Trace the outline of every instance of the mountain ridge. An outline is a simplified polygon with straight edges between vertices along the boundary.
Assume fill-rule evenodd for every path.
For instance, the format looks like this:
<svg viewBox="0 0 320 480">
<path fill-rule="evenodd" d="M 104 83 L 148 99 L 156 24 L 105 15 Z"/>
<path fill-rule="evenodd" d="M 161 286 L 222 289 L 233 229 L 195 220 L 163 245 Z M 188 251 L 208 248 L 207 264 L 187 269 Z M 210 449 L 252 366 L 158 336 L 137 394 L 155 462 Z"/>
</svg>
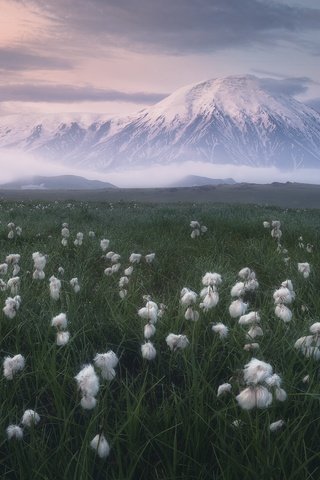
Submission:
<svg viewBox="0 0 320 480">
<path fill-rule="evenodd" d="M 320 115 L 314 110 L 291 97 L 282 94 L 272 95 L 255 76 L 233 76 L 220 79 L 214 79 L 181 88 L 156 104 L 128 116 L 111 118 L 104 116 L 80 116 L 78 120 L 53 118 L 38 123 L 30 121 L 25 127 L 13 121 L 6 125 L 0 120 L 0 148 L 11 148 L 30 153 L 41 158 L 60 161 L 67 165 L 104 170 L 121 169 L 197 161 L 219 164 L 244 165 L 258 167 L 275 166 L 282 169 L 305 168 L 320 168 Z"/>
</svg>

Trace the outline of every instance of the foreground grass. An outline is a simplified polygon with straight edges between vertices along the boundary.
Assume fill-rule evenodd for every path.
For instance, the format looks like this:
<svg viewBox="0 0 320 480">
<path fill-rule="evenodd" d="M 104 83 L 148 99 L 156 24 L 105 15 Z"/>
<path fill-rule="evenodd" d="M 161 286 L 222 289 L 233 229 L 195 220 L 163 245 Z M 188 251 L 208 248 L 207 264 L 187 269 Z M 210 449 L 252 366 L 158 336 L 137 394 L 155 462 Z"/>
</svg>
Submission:
<svg viewBox="0 0 320 480">
<path fill-rule="evenodd" d="M 9 381 L 0 375 L 0 478 L 7 479 L 177 479 L 291 479 L 320 479 L 320 412 L 319 407 L 320 391 L 318 365 L 315 360 L 303 358 L 293 347 L 297 338 L 308 333 L 308 327 L 320 317 L 320 255 L 319 251 L 320 215 L 317 210 L 301 211 L 249 206 L 199 205 L 153 206 L 128 204 L 44 203 L 37 204 L 3 203 L 0 212 L 0 264 L 10 252 L 21 254 L 21 308 L 12 321 L 0 313 L 0 337 L 1 357 L 20 353 L 26 357 L 26 368 Z M 269 363 L 281 374 L 288 399 L 283 403 L 274 403 L 267 410 L 241 411 L 235 399 L 241 388 L 241 369 L 254 356 Z M 248 298 L 251 310 L 259 310 L 264 334 L 260 342 L 260 350 L 254 354 L 244 351 L 245 331 L 229 314 L 230 289 L 237 280 L 237 272 L 246 265 L 255 271 L 260 284 L 259 290 Z M 74 378 L 83 364 L 92 362 L 94 355 L 113 349 L 120 358 L 116 379 L 102 383 L 94 411 L 86 411 L 81 408 Z M 186 286 L 198 292 L 201 288 L 201 278 L 208 271 L 219 272 L 223 278 L 218 306 L 193 323 L 184 320 L 184 312 L 179 304 L 180 290 Z M 155 263 L 136 266 L 129 284 L 127 298 L 120 300 L 118 282 L 123 270 L 111 277 L 104 276 L 103 271 L 109 264 L 103 257 L 99 244 L 101 238 L 110 238 L 110 249 L 121 254 L 122 267 L 127 268 L 130 252 L 156 253 Z M 149 363 L 141 358 L 140 346 L 143 342 L 143 321 L 136 315 L 146 293 L 156 302 L 167 304 L 166 314 L 158 323 L 153 342 L 157 350 L 157 358 Z M 293 321 L 287 325 L 275 317 L 272 293 L 287 277 L 292 280 L 296 292 Z M 10 423 L 19 423 L 23 410 L 33 408 L 41 415 L 41 423 L 26 432 L 23 441 L 7 440 L 5 430 Z M 50 325 L 51 318 L 61 312 L 67 312 L 71 341 L 64 347 L 56 347 L 54 330 Z M 283 233 L 282 244 L 289 251 L 290 262 L 286 266 L 268 230 L 263 229 L 262 222 L 271 219 L 281 220 Z M 111 452 L 106 461 L 101 461 L 89 446 L 90 441 L 100 430 L 104 432 L 111 446 Z M 32 254 L 36 250 L 48 255 L 45 281 L 32 280 Z M 170 352 L 164 340 L 170 332 L 187 334 L 190 346 L 182 351 Z M 57 275 L 59 265 L 65 269 L 60 301 L 52 301 L 49 295 L 48 278 Z M 219 320 L 230 327 L 230 336 L 223 342 L 211 330 L 212 323 Z M 190 220 L 199 220 L 209 231 L 199 239 L 190 239 Z M 8 241 L 6 224 L 11 221 L 23 228 L 22 236 Z M 61 245 L 60 231 L 63 221 L 69 224 L 72 239 L 67 248 Z M 232 395 L 217 398 L 217 387 L 228 380 L 234 386 Z M 311 276 L 305 280 L 297 271 L 297 262 L 311 262 Z M 285 428 L 272 434 L 268 424 L 281 418 L 286 422 Z M 71 277 L 78 277 L 82 290 L 76 295 L 68 284 Z M 301 234 L 305 242 L 315 246 L 312 254 L 297 246 Z M 72 241 L 79 230 L 85 234 L 83 246 L 75 247 Z M 0 291 L 1 306 L 9 294 Z M 87 238 L 90 230 L 96 231 L 96 238 Z M 311 380 L 306 385 L 301 379 L 308 374 Z M 241 421 L 239 428 L 233 421 Z"/>
</svg>

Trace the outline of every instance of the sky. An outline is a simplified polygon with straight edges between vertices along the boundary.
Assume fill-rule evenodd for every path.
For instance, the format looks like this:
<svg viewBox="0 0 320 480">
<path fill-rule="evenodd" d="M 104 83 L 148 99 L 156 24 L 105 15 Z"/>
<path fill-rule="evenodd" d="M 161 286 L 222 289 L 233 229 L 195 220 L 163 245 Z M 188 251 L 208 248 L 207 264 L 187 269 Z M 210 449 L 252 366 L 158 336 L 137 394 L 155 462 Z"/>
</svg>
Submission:
<svg viewBox="0 0 320 480">
<path fill-rule="evenodd" d="M 293 96 L 320 111 L 320 0 L 0 0 L 0 117 L 12 114 L 57 114 L 78 112 L 104 114 L 109 117 L 130 113 L 155 103 L 182 86 L 224 76 L 245 74 L 256 75 L 274 92 L 283 92 Z M 37 170 L 35 160 L 25 158 L 23 162 L 9 156 L 0 158 L 0 163 L 6 164 L 6 171 L 22 171 Z M 59 172 L 66 173 L 61 166 Z M 0 177 L 4 178 L 3 168 Z"/>
<path fill-rule="evenodd" d="M 158 101 L 166 95 L 185 85 L 228 75 L 251 74 L 267 79 L 277 91 L 284 91 L 320 109 L 320 0 L 81 0 L 0 0 L 0 115 L 15 113 L 40 113 L 85 112 L 104 113 L 110 116 L 135 111 Z"/>
</svg>

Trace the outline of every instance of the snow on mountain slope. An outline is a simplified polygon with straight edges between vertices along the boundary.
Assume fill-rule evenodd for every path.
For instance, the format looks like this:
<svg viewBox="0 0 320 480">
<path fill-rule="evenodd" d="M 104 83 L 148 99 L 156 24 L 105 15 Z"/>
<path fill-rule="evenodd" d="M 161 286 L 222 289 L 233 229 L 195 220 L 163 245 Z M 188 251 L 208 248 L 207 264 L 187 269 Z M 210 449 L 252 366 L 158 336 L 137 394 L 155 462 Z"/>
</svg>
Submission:
<svg viewBox="0 0 320 480">
<path fill-rule="evenodd" d="M 191 160 L 222 164 L 261 166 L 320 168 L 320 115 L 309 107 L 288 96 L 270 94 L 254 76 L 235 76 L 215 79 L 182 88 L 155 105 L 126 117 L 109 119 L 97 115 L 96 117 L 35 119 L 0 119 L 0 147 L 15 148 L 33 153 L 41 157 L 56 159 L 65 163 L 102 170 L 132 166 L 146 166 Z"/>
</svg>

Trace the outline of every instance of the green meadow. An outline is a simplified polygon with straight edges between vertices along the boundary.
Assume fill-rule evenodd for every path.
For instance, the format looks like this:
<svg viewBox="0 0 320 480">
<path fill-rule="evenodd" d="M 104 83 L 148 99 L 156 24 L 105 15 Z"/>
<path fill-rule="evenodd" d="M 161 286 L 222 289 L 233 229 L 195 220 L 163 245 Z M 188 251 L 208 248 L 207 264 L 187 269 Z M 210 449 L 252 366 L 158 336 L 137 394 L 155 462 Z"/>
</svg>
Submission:
<svg viewBox="0 0 320 480">
<path fill-rule="evenodd" d="M 134 480 L 138 479 L 183 480 L 303 480 L 320 478 L 320 389 L 319 362 L 312 356 L 307 358 L 293 346 L 298 338 L 309 334 L 309 327 L 320 319 L 320 211 L 276 208 L 252 205 L 196 204 L 171 204 L 56 202 L 2 202 L 0 206 L 0 263 L 4 263 L 8 254 L 19 254 L 21 305 L 13 319 L 3 313 L 6 298 L 12 296 L 9 288 L 0 290 L 0 348 L 1 360 L 0 383 L 0 478 L 4 480 L 53 480 L 58 479 L 91 480 Z M 282 402 L 274 400 L 268 408 L 241 409 L 235 397 L 244 389 L 243 368 L 254 357 L 271 364 L 274 372 L 280 374 L 287 399 Z M 263 336 L 254 340 L 260 347 L 254 351 L 244 350 L 247 329 L 229 314 L 231 287 L 239 281 L 238 272 L 246 266 L 255 272 L 260 288 L 245 294 L 244 301 L 249 303 L 248 311 L 259 311 Z M 84 365 L 93 364 L 94 355 L 113 350 L 119 358 L 115 378 L 110 382 L 101 378 L 96 407 L 91 410 L 83 409 L 75 377 Z M 201 316 L 195 323 L 184 318 L 185 309 L 180 303 L 180 292 L 185 286 L 199 294 L 203 286 L 201 282 L 206 272 L 217 272 L 222 276 L 218 305 L 206 312 L 199 307 L 200 297 L 195 307 Z M 145 295 L 157 304 L 166 306 L 163 316 L 157 320 L 155 334 L 150 340 L 158 353 L 152 362 L 141 357 L 145 322 L 136 312 L 146 304 Z M 273 293 L 287 278 L 292 281 L 296 297 L 290 308 L 293 314 L 292 321 L 287 323 L 276 317 Z M 154 262 L 134 264 L 124 299 L 119 296 L 119 282 L 133 252 L 143 254 L 155 253 Z M 9 425 L 21 425 L 21 417 L 26 409 L 34 409 L 41 416 L 38 424 L 23 428 L 23 439 L 8 439 L 6 430 Z M 56 329 L 50 325 L 52 318 L 62 312 L 67 315 L 70 340 L 64 347 L 56 345 Z M 25 356 L 25 367 L 8 380 L 3 373 L 2 361 L 17 354 Z M 34 280 L 32 255 L 35 251 L 47 256 L 44 280 Z M 101 432 L 110 444 L 110 454 L 103 460 L 89 444 Z M 165 340 L 169 333 L 186 335 L 190 344 L 184 349 L 170 350 Z M 119 270 L 108 277 L 103 271 L 112 264 L 104 257 L 109 250 L 121 254 Z M 281 221 L 281 249 L 262 222 Z M 53 275 L 62 282 L 58 301 L 50 298 L 49 279 Z M 209 229 L 195 239 L 191 238 L 190 222 L 196 220 Z M 228 337 L 221 339 L 211 326 L 220 321 L 229 328 Z M 11 222 L 22 228 L 22 233 L 9 240 L 7 224 Z M 308 262 L 312 271 L 306 279 L 297 269 L 298 262 Z M 62 223 L 67 223 L 70 233 L 67 247 L 61 244 Z M 217 396 L 218 386 L 227 382 L 232 386 L 231 392 Z M 75 294 L 69 282 L 74 276 L 79 279 L 80 291 Z M 284 420 L 283 428 L 273 432 L 268 427 L 277 420 Z M 104 253 L 100 247 L 100 239 L 110 239 L 109 248 Z M 84 234 L 82 246 L 73 245 L 78 231 Z M 13 273 L 9 264 L 8 272 L 0 277 L 6 284 Z M 307 244 L 314 246 L 309 253 L 306 248 Z"/>
</svg>

